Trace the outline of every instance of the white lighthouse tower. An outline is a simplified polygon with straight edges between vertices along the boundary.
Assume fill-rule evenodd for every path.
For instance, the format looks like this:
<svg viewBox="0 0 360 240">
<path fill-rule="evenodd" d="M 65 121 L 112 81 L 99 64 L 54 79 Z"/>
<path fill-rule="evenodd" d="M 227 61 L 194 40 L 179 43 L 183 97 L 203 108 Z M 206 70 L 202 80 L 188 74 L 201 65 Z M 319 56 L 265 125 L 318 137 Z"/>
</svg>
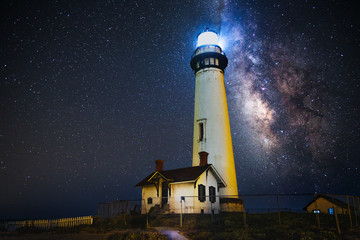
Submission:
<svg viewBox="0 0 360 240">
<path fill-rule="evenodd" d="M 155 160 L 156 166 L 154 171 L 134 186 L 142 188 L 142 213 L 145 214 L 153 209 L 165 213 L 173 213 L 210 214 L 224 212 L 244 212 L 243 200 L 238 197 L 238 192 L 232 144 L 228 111 L 224 80 L 224 71 L 228 64 L 228 60 L 218 43 L 218 36 L 215 32 L 207 30 L 198 36 L 197 46 L 190 64 L 195 73 L 195 101 L 194 122 L 193 155 L 192 167 L 165 170 L 163 166 L 164 160 Z"/>
<path fill-rule="evenodd" d="M 195 99 L 194 122 L 193 149 L 193 167 L 201 165 L 199 156 L 208 153 L 207 162 L 213 165 L 225 181 L 226 186 L 219 189 L 219 194 L 226 198 L 237 198 L 238 192 L 232 143 L 224 78 L 224 71 L 228 64 L 228 60 L 218 43 L 219 39 L 216 33 L 207 29 L 198 36 L 197 46 L 190 63 L 191 67 L 195 72 Z"/>
</svg>

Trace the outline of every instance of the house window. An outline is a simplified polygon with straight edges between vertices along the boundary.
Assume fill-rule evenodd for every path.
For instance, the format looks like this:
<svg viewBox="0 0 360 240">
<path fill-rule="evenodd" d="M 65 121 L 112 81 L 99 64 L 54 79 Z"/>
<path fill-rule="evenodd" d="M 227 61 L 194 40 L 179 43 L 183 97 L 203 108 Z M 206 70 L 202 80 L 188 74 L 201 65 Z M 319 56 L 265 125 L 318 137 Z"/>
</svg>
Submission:
<svg viewBox="0 0 360 240">
<path fill-rule="evenodd" d="M 333 215 L 334 213 L 334 206 L 333 208 L 329 208 L 328 210 L 330 215 Z"/>
<path fill-rule="evenodd" d="M 200 184 L 198 186 L 198 198 L 200 202 L 205 202 L 206 198 L 206 190 L 204 185 Z"/>
<path fill-rule="evenodd" d="M 211 203 L 215 203 L 216 201 L 216 192 L 215 187 L 211 186 L 209 188 L 209 199 Z"/>
<path fill-rule="evenodd" d="M 147 200 L 148 205 L 149 204 L 153 204 L 151 203 L 153 202 L 151 197 L 150 196 Z"/>
<path fill-rule="evenodd" d="M 219 66 L 219 61 L 216 57 L 215 59 L 215 65 L 218 66 Z"/>
</svg>

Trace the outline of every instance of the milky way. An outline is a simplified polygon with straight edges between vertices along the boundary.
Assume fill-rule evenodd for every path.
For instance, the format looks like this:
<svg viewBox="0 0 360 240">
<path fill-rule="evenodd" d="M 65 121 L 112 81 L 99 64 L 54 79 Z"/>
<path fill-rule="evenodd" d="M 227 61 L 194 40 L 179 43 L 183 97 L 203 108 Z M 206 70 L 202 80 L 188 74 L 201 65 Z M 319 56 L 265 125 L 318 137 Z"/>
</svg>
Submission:
<svg viewBox="0 0 360 240">
<path fill-rule="evenodd" d="M 328 183 L 334 181 L 330 177 L 342 178 L 343 172 L 334 172 L 333 165 L 357 165 L 352 171 L 358 171 L 358 162 L 350 163 L 346 149 L 355 147 L 347 146 L 354 130 L 358 128 L 358 108 L 354 108 L 355 95 L 345 96 L 342 90 L 338 90 L 345 80 L 340 78 L 348 78 L 353 82 L 354 72 L 350 73 L 346 76 L 341 76 L 344 54 L 340 51 L 335 53 L 330 51 L 326 54 L 317 49 L 321 44 L 315 43 L 318 38 L 328 37 L 328 41 L 332 40 L 332 29 L 325 28 L 319 24 L 316 26 L 310 23 L 305 28 L 290 32 L 285 35 L 279 33 L 284 20 L 277 19 L 278 25 L 272 29 L 266 29 L 265 24 L 254 17 L 256 12 L 245 11 L 241 19 L 237 18 L 240 12 L 234 12 L 231 3 L 226 3 L 221 30 L 222 37 L 226 39 L 226 50 L 232 61 L 228 70 L 226 79 L 230 96 L 230 101 L 237 110 L 232 126 L 235 127 L 237 135 L 241 135 L 238 142 L 243 153 L 252 155 L 250 161 L 245 164 L 259 170 L 255 175 L 268 179 L 272 179 L 271 184 L 276 182 L 278 191 L 289 190 L 293 187 L 285 186 L 284 181 L 298 176 L 298 190 L 306 189 L 305 185 L 312 185 L 315 191 L 327 191 Z M 317 28 L 322 33 L 309 35 L 309 28 Z M 317 179 L 309 183 L 306 178 Z M 288 24 L 295 20 L 288 17 Z M 277 4 L 273 4 L 274 9 L 281 6 Z M 339 155 L 339 151 L 342 147 L 344 151 Z M 290 14 L 283 11 L 282 16 Z M 333 52 L 340 47 L 334 46 Z M 331 71 L 335 71 L 337 75 L 332 75 Z M 309 41 L 315 45 L 308 46 Z M 295 182 L 291 181 L 290 186 Z M 315 4 L 312 9 L 316 8 Z"/>
</svg>

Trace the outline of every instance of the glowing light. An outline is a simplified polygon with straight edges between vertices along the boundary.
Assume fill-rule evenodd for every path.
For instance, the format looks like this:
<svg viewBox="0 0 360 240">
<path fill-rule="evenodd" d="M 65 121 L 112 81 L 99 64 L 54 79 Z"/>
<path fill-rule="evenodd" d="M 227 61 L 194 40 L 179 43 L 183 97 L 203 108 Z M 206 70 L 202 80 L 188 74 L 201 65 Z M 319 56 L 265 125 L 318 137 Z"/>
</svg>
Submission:
<svg viewBox="0 0 360 240">
<path fill-rule="evenodd" d="M 219 43 L 217 44 L 223 49 L 221 50 L 226 50 L 226 41 L 225 37 L 220 35 L 219 39 Z"/>
<path fill-rule="evenodd" d="M 198 36 L 197 47 L 207 45 L 218 45 L 219 39 L 218 35 L 214 32 L 212 31 L 205 31 Z"/>
</svg>

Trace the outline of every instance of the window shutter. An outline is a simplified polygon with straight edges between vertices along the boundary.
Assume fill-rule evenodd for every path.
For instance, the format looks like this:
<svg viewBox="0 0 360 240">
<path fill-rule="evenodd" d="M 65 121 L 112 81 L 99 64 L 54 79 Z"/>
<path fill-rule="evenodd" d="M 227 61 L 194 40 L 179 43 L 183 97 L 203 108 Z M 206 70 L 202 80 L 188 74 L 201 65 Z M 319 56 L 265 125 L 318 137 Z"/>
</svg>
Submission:
<svg viewBox="0 0 360 240">
<path fill-rule="evenodd" d="M 199 185 L 198 186 L 198 198 L 200 202 L 204 202 L 205 200 L 206 193 L 205 190 L 205 186 L 201 184 Z"/>
<path fill-rule="evenodd" d="M 211 186 L 209 188 L 209 196 L 210 202 L 214 203 L 215 201 L 216 203 L 216 194 L 215 187 Z"/>
</svg>

